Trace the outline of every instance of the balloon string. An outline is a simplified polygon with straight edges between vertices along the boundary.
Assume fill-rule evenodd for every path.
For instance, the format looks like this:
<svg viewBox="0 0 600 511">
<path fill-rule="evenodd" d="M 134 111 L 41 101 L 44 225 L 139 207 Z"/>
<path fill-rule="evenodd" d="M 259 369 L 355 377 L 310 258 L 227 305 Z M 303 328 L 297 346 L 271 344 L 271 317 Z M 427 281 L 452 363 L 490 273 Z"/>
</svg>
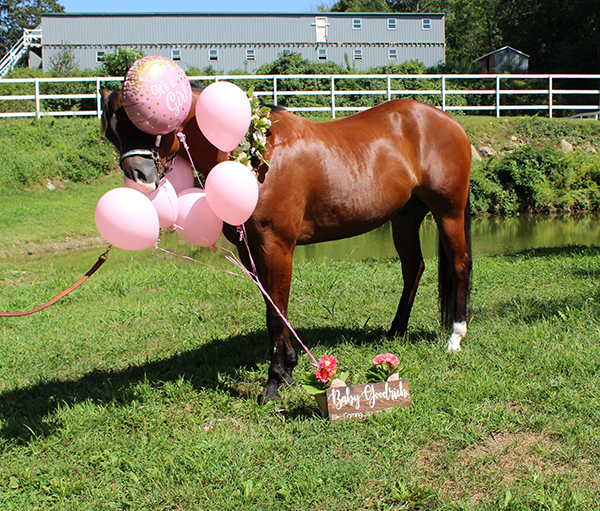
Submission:
<svg viewBox="0 0 600 511">
<path fill-rule="evenodd" d="M 240 277 L 244 277 L 244 275 L 230 271 L 199 261 L 188 256 L 184 256 L 170 251 L 159 246 L 158 244 L 160 241 L 159 239 L 154 246 L 155 249 L 163 252 L 169 255 L 190 261 L 196 263 L 197 263 L 215 270 L 218 270 L 231 275 Z"/>
<path fill-rule="evenodd" d="M 238 231 L 240 241 L 244 241 L 249 257 L 252 268 L 252 272 L 256 275 L 258 274 L 254 261 L 252 257 L 248 241 L 246 230 L 244 224 L 237 227 L 237 233 Z"/>
<path fill-rule="evenodd" d="M 289 321 L 276 305 L 258 278 L 255 273 L 249 271 L 245 267 L 237 258 L 234 253 L 230 250 L 217 246 L 217 249 L 223 253 L 225 258 L 241 269 L 248 277 L 252 281 L 255 283 L 261 292 L 268 301 L 290 331 L 308 355 L 313 365 L 318 368 L 319 364 L 306 345 L 302 341 L 294 329 Z M 252 258 L 249 252 L 249 256 L 252 262 Z M 251 263 L 254 269 L 254 262 Z M 225 255 L 226 252 L 230 255 Z"/>
<path fill-rule="evenodd" d="M 237 425 L 240 429 L 242 426 L 236 419 L 232 418 L 223 418 L 225 419 L 221 419 L 211 420 L 209 424 L 202 428 L 206 431 L 213 429 L 214 429 L 213 422 L 223 422 L 230 421 Z"/>
<path fill-rule="evenodd" d="M 268 301 L 289 330 L 293 335 L 304 350 L 308 355 L 313 365 L 318 368 L 319 364 L 306 345 L 302 341 L 294 329 L 289 321 L 275 304 L 270 296 L 263 286 L 256 274 L 255 265 L 249 250 L 248 251 L 252 266 L 254 272 L 251 272 L 242 264 L 231 250 L 215 245 L 213 247 L 221 252 L 227 260 L 242 270 L 249 279 L 256 284 L 263 295 Z M 183 256 L 169 251 L 163 248 L 158 246 L 160 240 L 155 243 L 154 248 L 162 251 L 170 255 L 185 259 L 231 275 L 243 277 L 243 275 L 214 266 L 202 262 L 187 256 Z M 248 248 L 245 231 L 241 231 L 244 233 L 244 240 Z"/>
<path fill-rule="evenodd" d="M 272 299 L 262 285 L 258 277 L 256 267 L 249 246 L 245 227 L 243 224 L 237 228 L 240 237 L 240 241 L 244 241 L 253 272 L 248 271 L 245 267 L 230 250 L 220 247 L 215 244 L 214 247 L 222 252 L 226 259 L 241 269 L 251 281 L 255 283 L 261 292 L 290 331 L 308 355 L 313 365 L 318 368 L 319 364 L 308 348 L 302 341 L 293 328 L 290 322 L 274 303 Z M 192 168 L 201 187 L 202 185 L 197 172 L 190 153 L 185 134 L 178 130 L 177 135 L 187 152 Z M 215 269 L 220 270 L 233 275 L 242 276 L 204 263 L 200 263 Z M 178 256 L 193 261 L 200 262 L 186 256 Z M 159 249 L 157 241 L 155 248 Z M 161 248 L 164 252 L 170 253 Z"/>
<path fill-rule="evenodd" d="M 184 147 L 186 151 L 192 168 L 200 188 L 204 189 L 204 187 L 198 173 L 191 156 L 189 147 L 186 140 L 186 135 L 182 132 L 178 130 L 177 135 Z"/>
</svg>

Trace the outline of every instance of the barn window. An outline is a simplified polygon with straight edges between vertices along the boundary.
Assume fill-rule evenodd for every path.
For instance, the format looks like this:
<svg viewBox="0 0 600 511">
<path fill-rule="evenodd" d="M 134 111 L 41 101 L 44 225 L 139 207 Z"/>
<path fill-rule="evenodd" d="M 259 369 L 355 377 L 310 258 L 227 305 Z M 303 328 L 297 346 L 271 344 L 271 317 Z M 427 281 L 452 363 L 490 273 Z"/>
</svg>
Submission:
<svg viewBox="0 0 600 511">
<path fill-rule="evenodd" d="M 352 26 L 353 29 L 356 30 L 360 30 L 362 27 L 362 20 L 360 19 L 353 19 Z"/>
<path fill-rule="evenodd" d="M 319 48 L 318 51 L 318 59 L 321 60 L 327 60 L 327 50 L 324 48 Z"/>
<path fill-rule="evenodd" d="M 389 49 L 388 55 L 388 59 L 391 60 L 396 60 L 397 58 L 397 49 Z"/>
<path fill-rule="evenodd" d="M 354 60 L 362 60 L 362 49 L 354 49 L 353 52 L 353 56 Z"/>
<path fill-rule="evenodd" d="M 209 60 L 212 61 L 218 61 L 218 53 L 217 49 L 209 49 Z"/>
<path fill-rule="evenodd" d="M 431 19 L 425 18 L 422 21 L 422 29 L 425 30 L 431 30 Z"/>
<path fill-rule="evenodd" d="M 389 18 L 387 24 L 388 31 L 389 30 L 396 30 L 397 26 L 397 20 L 394 18 Z"/>
<path fill-rule="evenodd" d="M 283 51 L 283 55 L 285 56 L 289 56 L 293 54 L 292 50 L 288 49 L 284 49 Z"/>
<path fill-rule="evenodd" d="M 255 59 L 255 50 L 253 49 L 246 49 L 246 61 L 254 61 Z"/>
<path fill-rule="evenodd" d="M 96 54 L 96 62 L 98 63 L 103 62 L 105 54 L 105 52 L 103 51 L 97 51 Z"/>
<path fill-rule="evenodd" d="M 173 49 L 171 52 L 171 59 L 174 61 L 181 61 L 181 50 L 177 49 Z"/>
</svg>

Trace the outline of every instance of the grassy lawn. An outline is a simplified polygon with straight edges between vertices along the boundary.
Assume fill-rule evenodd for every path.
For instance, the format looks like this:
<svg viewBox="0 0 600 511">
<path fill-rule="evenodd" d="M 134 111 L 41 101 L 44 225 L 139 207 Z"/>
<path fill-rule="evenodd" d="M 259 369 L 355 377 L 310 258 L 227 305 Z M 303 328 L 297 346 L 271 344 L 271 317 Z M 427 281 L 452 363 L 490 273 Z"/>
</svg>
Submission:
<svg viewBox="0 0 600 511">
<path fill-rule="evenodd" d="M 134 253 L 113 249 L 103 267 L 84 285 L 49 309 L 23 318 L 0 318 L 0 509 L 5 510 L 325 510 L 595 510 L 600 499 L 600 384 L 600 247 L 571 246 L 532 250 L 501 256 L 476 255 L 469 329 L 461 354 L 446 354 L 446 337 L 438 323 L 436 261 L 429 258 L 407 336 L 388 340 L 384 337 L 398 304 L 402 280 L 397 259 L 296 261 L 289 320 L 314 355 L 334 354 L 356 384 L 375 354 L 394 352 L 404 365 L 418 367 L 421 373 L 409 377 L 412 407 L 360 420 L 332 423 L 320 415 L 314 400 L 297 387 L 283 388 L 280 400 L 260 406 L 256 400 L 268 375 L 269 347 L 262 296 L 251 281 L 150 249 Z M 0 311 L 25 311 L 50 299 L 81 277 L 105 249 L 94 224 L 94 206 L 104 192 L 121 184 L 121 177 L 109 171 L 115 155 L 97 141 L 97 125 L 90 122 L 83 137 L 70 125 L 42 120 L 34 123 L 2 122 L 0 129 L 4 173 L 0 213 Z M 483 142 L 509 139 L 513 130 L 489 121 L 468 120 L 467 130 Z M 228 270 L 235 270 L 220 254 L 199 248 L 193 257 Z M 560 138 L 541 123 L 518 127 L 535 140 Z M 32 152 L 42 140 L 60 150 L 58 156 Z M 96 169 L 103 160 L 105 171 L 72 181 L 84 169 Z M 48 191 L 43 184 L 54 177 L 66 188 Z M 31 147 L 14 144 L 14 136 L 31 128 L 23 138 Z M 301 352 L 300 367 L 309 369 L 309 358 Z M 65 137 L 56 141 L 57 125 Z M 596 145 L 597 129 L 588 136 Z"/>
<path fill-rule="evenodd" d="M 397 307 L 402 276 L 396 259 L 296 263 L 289 319 L 314 355 L 334 354 L 358 384 L 359 374 L 376 354 L 389 350 L 421 372 L 409 378 L 412 407 L 363 420 L 332 423 L 320 416 L 315 402 L 296 387 L 285 389 L 279 401 L 260 406 L 256 399 L 266 378 L 269 352 L 262 297 L 249 280 L 150 250 L 138 253 L 114 250 L 100 271 L 60 303 L 33 316 L 0 319 L 0 507 L 5 510 L 87 510 L 110 509 L 161 510 L 239 509 L 340 510 L 453 509 L 486 510 L 511 509 L 596 509 L 600 496 L 599 423 L 600 325 L 598 320 L 600 253 L 598 246 L 534 250 L 507 256 L 478 256 L 475 261 L 470 329 L 460 354 L 447 354 L 437 318 L 435 260 L 428 260 L 407 337 L 386 340 L 383 336 Z M 99 247 L 79 255 L 75 265 L 58 257 L 29 260 L 6 258 L 0 262 L 0 310 L 26 310 L 54 296 L 80 277 L 103 251 Z M 94 228 L 90 208 L 45 192 L 14 192 L 10 216 L 24 234 L 40 226 L 40 241 L 90 234 Z M 227 269 L 235 269 L 207 249 L 198 256 Z M 56 218 L 30 218 L 20 212 L 41 209 Z M 103 187 L 80 191 L 93 204 Z M 12 251 L 6 230 L 2 231 L 2 250 Z M 301 367 L 309 368 L 308 356 L 301 354 Z"/>
</svg>

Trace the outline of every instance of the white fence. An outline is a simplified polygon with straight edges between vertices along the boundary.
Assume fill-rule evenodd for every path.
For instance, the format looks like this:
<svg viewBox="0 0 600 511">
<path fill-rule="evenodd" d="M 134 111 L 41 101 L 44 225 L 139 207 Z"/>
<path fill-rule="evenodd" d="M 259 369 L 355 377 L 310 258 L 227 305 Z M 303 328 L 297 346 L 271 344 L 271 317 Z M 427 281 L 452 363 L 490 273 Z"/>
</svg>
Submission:
<svg viewBox="0 0 600 511">
<path fill-rule="evenodd" d="M 600 75 L 521 75 L 511 74 L 485 75 L 426 75 L 231 75 L 190 77 L 191 81 L 206 83 L 217 80 L 240 81 L 252 81 L 259 96 L 263 96 L 266 103 L 283 104 L 288 110 L 299 112 L 329 112 L 335 119 L 336 113 L 365 110 L 374 104 L 401 97 L 410 97 L 434 104 L 445 111 L 491 113 L 498 117 L 504 112 L 513 111 L 522 114 L 530 111 L 553 117 L 556 112 L 561 111 L 577 116 L 597 116 L 600 109 Z M 108 83 L 118 88 L 123 79 L 111 77 L 53 78 L 0 79 L 0 117 L 85 116 L 101 116 L 100 85 Z M 66 87 L 67 83 L 89 89 L 84 93 L 52 93 L 42 89 Z M 313 97 L 316 104 L 308 106 L 293 106 L 294 98 Z M 295 85 L 310 80 L 310 90 L 291 90 L 290 80 L 295 80 Z M 78 105 L 65 108 L 65 101 Z M 81 109 L 81 105 L 87 105 L 87 109 Z M 368 102 L 369 106 L 358 104 Z"/>
</svg>

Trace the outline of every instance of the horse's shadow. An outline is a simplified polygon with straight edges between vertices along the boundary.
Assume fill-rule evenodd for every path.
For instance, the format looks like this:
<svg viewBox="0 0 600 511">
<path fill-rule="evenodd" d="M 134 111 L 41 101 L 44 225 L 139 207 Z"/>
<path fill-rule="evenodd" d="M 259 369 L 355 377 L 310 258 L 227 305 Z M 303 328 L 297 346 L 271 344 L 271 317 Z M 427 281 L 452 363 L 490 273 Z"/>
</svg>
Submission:
<svg viewBox="0 0 600 511">
<path fill-rule="evenodd" d="M 239 396 L 226 382 L 239 378 L 240 369 L 267 365 L 269 352 L 266 331 L 260 330 L 249 334 L 214 340 L 201 347 L 160 360 L 153 361 L 119 370 L 95 370 L 75 380 L 60 381 L 56 380 L 42 382 L 32 386 L 0 393 L 0 437 L 25 444 L 32 438 L 51 435 L 58 428 L 56 413 L 61 407 L 75 405 L 86 401 L 127 405 L 137 399 L 135 387 L 137 383 L 145 382 L 157 384 L 184 379 L 197 389 L 223 389 Z M 310 347 L 318 342 L 321 347 L 332 348 L 342 342 L 351 342 L 359 345 L 380 341 L 385 336 L 382 329 L 317 328 L 297 331 L 300 337 Z M 434 332 L 416 331 L 405 336 L 402 342 L 413 343 L 418 341 L 433 342 L 438 338 Z"/>
</svg>

